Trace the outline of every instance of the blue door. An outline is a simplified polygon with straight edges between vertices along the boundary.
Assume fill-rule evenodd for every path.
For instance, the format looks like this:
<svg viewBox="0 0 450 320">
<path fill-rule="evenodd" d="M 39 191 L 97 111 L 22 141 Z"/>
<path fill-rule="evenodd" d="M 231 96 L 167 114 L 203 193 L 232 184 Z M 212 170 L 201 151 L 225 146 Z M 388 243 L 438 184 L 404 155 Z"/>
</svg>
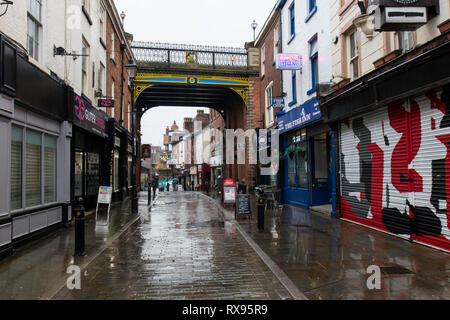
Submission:
<svg viewBox="0 0 450 320">
<path fill-rule="evenodd" d="M 332 175 L 331 152 L 330 133 L 323 133 L 323 134 L 311 137 L 309 138 L 311 154 L 311 187 L 312 191 L 311 198 L 311 205 L 314 206 L 332 204 Z"/>
</svg>

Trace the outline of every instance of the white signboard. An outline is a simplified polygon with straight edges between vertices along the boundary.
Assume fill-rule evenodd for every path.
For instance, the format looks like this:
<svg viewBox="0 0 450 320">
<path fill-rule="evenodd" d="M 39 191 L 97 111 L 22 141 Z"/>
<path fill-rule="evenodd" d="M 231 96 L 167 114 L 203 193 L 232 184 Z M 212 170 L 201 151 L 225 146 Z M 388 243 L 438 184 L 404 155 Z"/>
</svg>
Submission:
<svg viewBox="0 0 450 320">
<path fill-rule="evenodd" d="M 112 187 L 107 187 L 101 186 L 99 189 L 98 199 L 98 203 L 101 204 L 111 204 L 112 192 Z"/>
<path fill-rule="evenodd" d="M 282 54 L 277 54 L 276 63 L 276 68 L 280 70 L 300 70 L 302 67 L 302 59 L 300 55 L 296 54 L 286 54 L 280 53 Z"/>
<path fill-rule="evenodd" d="M 235 203 L 236 201 L 236 187 L 232 186 L 225 186 L 224 189 L 224 203 Z"/>
<path fill-rule="evenodd" d="M 102 186 L 100 186 L 99 189 L 98 199 L 97 203 L 96 214 L 96 225 L 100 225 L 105 226 L 109 225 L 109 218 L 110 210 L 112 195 L 112 187 Z M 108 207 L 106 223 L 98 223 L 98 210 L 99 204 L 104 204 L 108 205 Z"/>
<path fill-rule="evenodd" d="M 181 192 L 183 191 L 183 186 L 182 185 L 178 185 L 178 191 Z"/>
</svg>

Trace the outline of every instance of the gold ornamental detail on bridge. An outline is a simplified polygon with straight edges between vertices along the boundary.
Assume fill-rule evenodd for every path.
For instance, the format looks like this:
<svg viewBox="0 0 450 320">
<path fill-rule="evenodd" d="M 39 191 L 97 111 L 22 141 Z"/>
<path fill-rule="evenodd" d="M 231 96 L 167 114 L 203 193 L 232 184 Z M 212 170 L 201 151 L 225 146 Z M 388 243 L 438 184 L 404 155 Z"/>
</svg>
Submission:
<svg viewBox="0 0 450 320">
<path fill-rule="evenodd" d="M 135 88 L 134 95 L 134 102 L 136 102 L 138 98 L 147 88 L 155 86 L 152 84 L 139 83 L 138 85 L 137 83 Z"/>
<path fill-rule="evenodd" d="M 136 79 L 135 102 L 136 102 L 139 96 L 149 87 L 159 84 L 189 85 L 198 86 L 202 85 L 209 86 L 218 86 L 227 87 L 239 94 L 246 104 L 247 102 L 247 92 L 249 85 L 249 79 L 245 77 L 214 76 L 200 75 L 178 74 L 143 73 L 137 73 Z"/>
<path fill-rule="evenodd" d="M 243 88 L 229 88 L 231 89 L 241 96 L 246 106 L 248 105 L 248 96 L 247 94 L 248 90 Z"/>
</svg>

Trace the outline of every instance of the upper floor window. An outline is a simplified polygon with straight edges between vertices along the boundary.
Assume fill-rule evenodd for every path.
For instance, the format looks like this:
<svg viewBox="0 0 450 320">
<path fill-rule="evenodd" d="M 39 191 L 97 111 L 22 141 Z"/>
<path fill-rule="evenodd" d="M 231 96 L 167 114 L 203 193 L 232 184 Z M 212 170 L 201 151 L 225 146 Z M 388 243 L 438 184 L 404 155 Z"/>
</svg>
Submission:
<svg viewBox="0 0 450 320">
<path fill-rule="evenodd" d="M 261 78 L 265 73 L 265 45 L 263 45 L 261 49 Z"/>
<path fill-rule="evenodd" d="M 295 35 L 295 3 L 294 1 L 289 9 L 290 25 L 290 33 L 291 37 L 294 37 Z"/>
<path fill-rule="evenodd" d="M 100 66 L 98 76 L 98 87 L 97 89 L 103 93 L 101 94 L 105 94 L 104 89 L 105 70 L 105 66 L 100 61 Z"/>
<path fill-rule="evenodd" d="M 275 64 L 277 56 L 278 52 L 279 36 L 279 31 L 278 26 L 275 26 L 274 30 L 273 51 L 273 61 Z"/>
<path fill-rule="evenodd" d="M 115 57 L 115 36 L 113 31 L 111 34 L 111 48 L 110 57 L 112 60 L 116 60 L 114 59 Z"/>
<path fill-rule="evenodd" d="M 267 87 L 265 91 L 266 102 L 265 104 L 266 126 L 268 126 L 272 125 L 274 121 L 272 105 L 273 103 L 273 82 L 271 82 Z"/>
<path fill-rule="evenodd" d="M 400 49 L 404 52 L 411 50 L 414 46 L 414 39 L 413 32 L 409 31 L 401 31 L 395 33 L 396 43 L 396 49 Z"/>
<path fill-rule="evenodd" d="M 317 1 L 318 0 L 308 0 L 309 4 L 308 2 L 308 10 L 310 13 L 314 10 L 316 9 Z"/>
<path fill-rule="evenodd" d="M 28 0 L 28 15 L 27 22 L 28 26 L 27 35 L 27 47 L 29 55 L 35 60 L 39 60 L 40 40 L 40 33 L 42 25 L 41 20 L 42 22 L 42 4 L 41 0 Z"/>
<path fill-rule="evenodd" d="M 83 5 L 85 9 L 87 12 L 88 13 L 90 13 L 90 0 L 83 0 Z"/>
<path fill-rule="evenodd" d="M 297 94 L 296 83 L 296 70 L 292 70 L 291 75 L 292 93 L 292 100 L 290 104 L 291 105 L 296 103 Z"/>
<path fill-rule="evenodd" d="M 88 90 L 88 69 L 89 63 L 88 59 L 89 51 L 89 46 L 85 40 L 83 38 L 82 43 L 82 88 L 82 92 L 86 94 Z"/>
<path fill-rule="evenodd" d="M 318 48 L 317 37 L 315 37 L 309 42 L 310 50 L 309 57 L 310 61 L 311 71 L 311 80 L 312 80 L 311 84 L 312 88 L 308 94 L 314 92 L 316 88 L 316 84 L 317 84 L 319 80 L 318 59 Z"/>
<path fill-rule="evenodd" d="M 100 4 L 99 24 L 100 39 L 105 40 L 106 38 L 106 28 L 105 24 L 106 12 L 105 8 Z"/>
<path fill-rule="evenodd" d="M 359 56 L 358 39 L 358 35 L 356 30 L 349 34 L 348 40 L 349 42 L 348 49 L 349 47 L 349 65 L 350 69 L 349 70 L 351 78 L 352 79 L 358 78 L 359 76 Z"/>
</svg>

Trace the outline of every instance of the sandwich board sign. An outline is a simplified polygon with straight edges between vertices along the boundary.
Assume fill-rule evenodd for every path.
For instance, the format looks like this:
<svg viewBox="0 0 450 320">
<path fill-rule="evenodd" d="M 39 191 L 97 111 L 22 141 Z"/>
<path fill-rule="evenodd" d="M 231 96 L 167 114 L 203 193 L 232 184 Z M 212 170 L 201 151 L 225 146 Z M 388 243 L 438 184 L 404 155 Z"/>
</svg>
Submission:
<svg viewBox="0 0 450 320">
<path fill-rule="evenodd" d="M 96 214 L 96 225 L 97 223 L 99 203 L 100 204 L 108 205 L 107 217 L 106 224 L 100 224 L 103 225 L 109 225 L 109 218 L 110 210 L 112 195 L 112 187 L 104 186 L 100 186 L 99 189 L 98 199 L 97 203 Z"/>
</svg>

